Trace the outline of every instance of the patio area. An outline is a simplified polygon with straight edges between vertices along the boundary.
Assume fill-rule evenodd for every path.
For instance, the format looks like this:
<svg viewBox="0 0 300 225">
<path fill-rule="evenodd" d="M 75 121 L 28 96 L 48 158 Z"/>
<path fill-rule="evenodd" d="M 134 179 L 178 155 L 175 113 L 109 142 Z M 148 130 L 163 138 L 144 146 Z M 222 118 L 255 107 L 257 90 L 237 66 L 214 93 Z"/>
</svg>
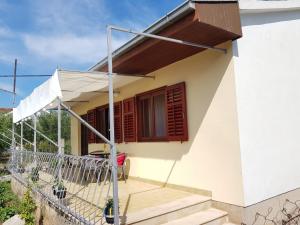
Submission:
<svg viewBox="0 0 300 225">
<path fill-rule="evenodd" d="M 25 183 L 31 185 L 34 190 L 41 194 L 57 206 L 71 217 L 80 218 L 87 224 L 104 224 L 103 210 L 108 199 L 113 198 L 110 168 L 107 160 L 86 157 L 64 156 L 62 158 L 55 154 L 47 153 L 21 152 L 15 152 L 13 159 L 16 163 L 11 163 L 11 171 L 14 176 Z M 188 206 L 210 201 L 210 197 L 203 196 L 180 190 L 131 179 L 119 180 L 118 184 L 119 188 L 119 196 L 120 216 L 122 224 L 131 224 L 157 217 L 179 210 Z M 60 199 L 54 192 L 54 188 L 56 180 L 59 176 L 66 191 L 66 195 Z M 32 173 L 35 167 L 38 171 L 38 179 L 33 179 Z"/>
</svg>

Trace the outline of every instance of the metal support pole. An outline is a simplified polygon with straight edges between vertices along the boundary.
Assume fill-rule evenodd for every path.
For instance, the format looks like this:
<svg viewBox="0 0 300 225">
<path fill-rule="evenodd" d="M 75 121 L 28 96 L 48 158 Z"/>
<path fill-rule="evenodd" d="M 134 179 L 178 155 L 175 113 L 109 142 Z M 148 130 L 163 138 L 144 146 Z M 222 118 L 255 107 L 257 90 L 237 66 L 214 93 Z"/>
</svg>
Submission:
<svg viewBox="0 0 300 225">
<path fill-rule="evenodd" d="M 61 101 L 62 100 L 58 99 L 58 103 L 57 116 L 57 120 L 58 134 L 58 138 L 57 142 L 58 148 L 58 152 L 59 154 L 63 154 L 63 152 L 61 142 L 61 116 Z"/>
<path fill-rule="evenodd" d="M 33 140 L 34 146 L 34 152 L 37 152 L 37 134 L 36 129 L 37 131 L 36 127 L 37 129 L 37 121 L 36 114 L 33 115 L 34 125 L 34 142 Z"/>
<path fill-rule="evenodd" d="M 108 55 L 108 67 L 109 89 L 109 107 L 110 129 L 110 138 L 111 146 L 110 144 L 111 156 L 112 167 L 113 179 L 113 191 L 114 211 L 114 223 L 115 225 L 119 225 L 120 224 L 119 219 L 119 209 L 118 188 L 117 162 L 116 151 L 115 139 L 114 128 L 114 109 L 113 88 L 113 77 L 112 56 L 112 29 L 109 25 L 107 28 L 107 43 L 108 49 L 107 47 Z"/>
<path fill-rule="evenodd" d="M 15 126 L 13 122 L 12 123 L 12 143 L 11 143 L 13 150 L 15 147 Z"/>
<path fill-rule="evenodd" d="M 35 131 L 47 140 L 57 147 L 58 147 L 57 143 L 56 143 L 53 141 L 48 137 L 41 132 L 36 129 L 26 122 L 23 123 L 28 126 L 30 128 Z"/>
<path fill-rule="evenodd" d="M 92 126 L 83 119 L 67 106 L 63 103 L 61 101 L 61 106 L 65 108 L 69 113 L 77 119 L 85 126 L 100 138 L 106 142 L 107 144 L 111 145 L 111 144 L 110 140 L 109 140 L 98 131 Z"/>
<path fill-rule="evenodd" d="M 24 141 L 28 143 L 32 146 L 34 145 L 34 144 L 25 138 L 23 136 L 23 141 Z M 15 136 L 17 136 L 21 138 L 21 136 L 16 133 L 15 132 Z M 8 131 L 12 133 L 13 132 L 9 129 L 7 129 Z M 11 140 L 10 137 L 9 139 Z M 23 148 L 24 148 L 24 147 L 23 146 Z"/>
<path fill-rule="evenodd" d="M 60 105 L 61 101 L 62 100 L 58 99 L 57 117 L 57 121 L 58 137 L 57 135 L 58 141 L 57 139 L 58 147 L 59 160 L 59 164 L 58 177 L 60 183 L 62 179 L 62 177 L 61 169 L 63 156 L 64 153 L 62 152 L 61 139 L 61 103 Z"/>
<path fill-rule="evenodd" d="M 220 52 L 227 53 L 227 50 L 223 48 L 214 47 L 206 45 L 200 44 L 195 43 L 181 40 L 167 37 L 156 35 L 148 33 L 133 31 L 135 30 L 126 29 L 118 27 L 113 26 L 109 26 L 110 28 L 111 29 L 119 31 L 133 34 L 147 37 L 161 40 L 175 43 L 185 45 L 199 48 L 208 49 Z M 109 64 L 109 60 L 108 58 L 108 62 Z"/>
<path fill-rule="evenodd" d="M 19 138 L 21 138 L 20 142 L 21 146 L 21 151 L 23 151 L 23 121 L 21 121 L 21 137 Z"/>
</svg>

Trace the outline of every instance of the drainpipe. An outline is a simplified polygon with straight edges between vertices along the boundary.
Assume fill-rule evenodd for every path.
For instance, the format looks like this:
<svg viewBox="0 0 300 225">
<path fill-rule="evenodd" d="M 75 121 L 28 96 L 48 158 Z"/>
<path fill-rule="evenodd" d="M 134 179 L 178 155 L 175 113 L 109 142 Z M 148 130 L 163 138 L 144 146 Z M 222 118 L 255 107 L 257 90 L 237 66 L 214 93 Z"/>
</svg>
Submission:
<svg viewBox="0 0 300 225">
<path fill-rule="evenodd" d="M 114 212 L 114 223 L 115 225 L 119 225 L 119 210 L 118 189 L 118 182 L 117 169 L 116 148 L 115 142 L 114 125 L 114 110 L 113 89 L 113 80 L 112 53 L 112 40 L 111 42 L 112 35 L 112 31 L 111 26 L 107 26 L 107 43 L 108 49 L 107 47 L 108 53 L 108 67 L 109 89 L 109 107 L 110 129 L 110 139 L 111 145 L 110 143 L 111 159 L 112 164 L 113 180 L 113 190 Z"/>
</svg>

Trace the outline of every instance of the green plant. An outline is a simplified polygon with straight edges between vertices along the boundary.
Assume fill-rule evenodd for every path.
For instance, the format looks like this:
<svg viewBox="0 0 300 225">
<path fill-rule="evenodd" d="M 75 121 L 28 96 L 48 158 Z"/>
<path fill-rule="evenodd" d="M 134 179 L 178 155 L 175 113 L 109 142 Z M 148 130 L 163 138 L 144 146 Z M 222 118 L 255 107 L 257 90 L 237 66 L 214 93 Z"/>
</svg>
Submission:
<svg viewBox="0 0 300 225">
<path fill-rule="evenodd" d="M 20 217 L 24 220 L 26 225 L 34 225 L 35 223 L 35 218 L 34 213 L 36 209 L 36 205 L 33 199 L 30 194 L 31 190 L 32 189 L 28 188 L 24 195 L 24 196 L 21 202 L 20 211 Z"/>
<path fill-rule="evenodd" d="M 108 224 L 113 224 L 114 222 L 114 202 L 112 198 L 109 198 L 107 201 L 107 202 L 105 206 L 104 212 L 106 221 Z"/>
<path fill-rule="evenodd" d="M 10 182 L 0 182 L 0 223 L 1 223 L 13 216 L 19 213 L 20 209 L 19 208 L 19 204 L 20 206 L 19 200 L 15 194 L 11 191 Z"/>
</svg>

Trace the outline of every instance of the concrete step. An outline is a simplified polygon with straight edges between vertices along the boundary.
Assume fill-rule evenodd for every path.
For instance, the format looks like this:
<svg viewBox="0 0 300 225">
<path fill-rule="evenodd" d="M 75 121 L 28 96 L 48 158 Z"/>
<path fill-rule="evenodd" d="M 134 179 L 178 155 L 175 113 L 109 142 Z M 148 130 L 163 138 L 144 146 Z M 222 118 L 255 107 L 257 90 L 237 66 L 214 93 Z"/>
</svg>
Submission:
<svg viewBox="0 0 300 225">
<path fill-rule="evenodd" d="M 186 216 L 176 220 L 170 221 L 162 225 L 187 225 L 185 224 L 192 225 L 223 225 L 227 223 L 228 223 L 228 216 L 227 218 L 228 213 L 224 211 L 212 208 L 209 208 L 209 209 L 198 212 L 188 216 Z"/>
<path fill-rule="evenodd" d="M 227 222 L 222 225 L 236 225 L 238 224 L 230 223 L 232 222 Z"/>
<path fill-rule="evenodd" d="M 175 220 L 209 208 L 211 207 L 211 198 L 209 197 L 198 195 L 192 195 L 187 197 L 176 200 L 168 203 L 153 207 L 146 208 L 142 210 L 132 213 L 128 214 L 126 218 L 121 219 L 122 224 L 132 225 L 130 224 L 139 225 L 149 225 L 162 224 L 172 220 Z"/>
</svg>

